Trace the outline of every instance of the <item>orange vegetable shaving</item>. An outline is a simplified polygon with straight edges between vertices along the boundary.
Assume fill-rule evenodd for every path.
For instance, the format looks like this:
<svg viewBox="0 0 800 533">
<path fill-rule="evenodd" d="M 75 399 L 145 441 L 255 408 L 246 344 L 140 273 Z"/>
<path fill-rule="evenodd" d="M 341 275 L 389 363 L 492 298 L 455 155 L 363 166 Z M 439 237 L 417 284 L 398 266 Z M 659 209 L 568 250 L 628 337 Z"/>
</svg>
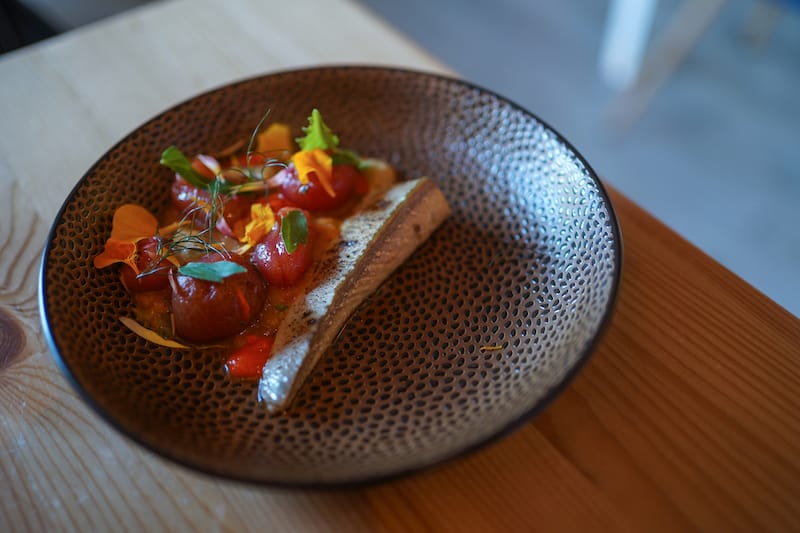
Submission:
<svg viewBox="0 0 800 533">
<path fill-rule="evenodd" d="M 336 194 L 331 184 L 332 166 L 332 157 L 323 150 L 318 148 L 310 150 L 302 150 L 297 152 L 292 156 L 292 160 L 297 170 L 299 181 L 304 184 L 309 183 L 309 174 L 314 173 L 325 191 L 333 198 Z"/>
<path fill-rule="evenodd" d="M 113 218 L 111 235 L 105 244 L 103 252 L 94 258 L 94 267 L 103 268 L 122 261 L 132 267 L 138 275 L 139 270 L 136 264 L 136 243 L 141 240 L 153 236 L 157 233 L 158 225 L 157 219 L 146 209 L 136 204 L 124 204 L 115 211 Z"/>
<path fill-rule="evenodd" d="M 119 319 L 124 325 L 136 334 L 145 339 L 162 346 L 181 349 L 188 349 L 189 347 L 185 345 L 169 339 L 165 338 L 151 330 L 146 328 L 134 320 L 130 318 L 122 316 Z"/>
<path fill-rule="evenodd" d="M 293 149 L 293 144 L 290 127 L 288 125 L 280 123 L 272 123 L 266 130 L 258 134 L 256 152 L 263 154 L 271 152 L 290 151 Z"/>
</svg>

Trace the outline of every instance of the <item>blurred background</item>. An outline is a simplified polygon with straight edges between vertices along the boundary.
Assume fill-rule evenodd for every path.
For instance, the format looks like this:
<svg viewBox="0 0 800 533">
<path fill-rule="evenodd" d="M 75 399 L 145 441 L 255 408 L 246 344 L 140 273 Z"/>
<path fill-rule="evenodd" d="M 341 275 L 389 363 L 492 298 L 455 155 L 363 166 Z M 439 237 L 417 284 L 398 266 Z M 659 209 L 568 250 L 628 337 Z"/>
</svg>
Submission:
<svg viewBox="0 0 800 533">
<path fill-rule="evenodd" d="M 557 2 L 526 0 L 355 0 L 379 15 L 469 81 L 502 94 L 538 115 L 573 143 L 606 182 L 625 193 L 651 213 L 793 313 L 800 317 L 800 227 L 795 216 L 800 209 L 800 0 L 564 0 Z M 0 44 L 5 52 L 144 4 L 146 0 L 0 0 Z"/>
</svg>

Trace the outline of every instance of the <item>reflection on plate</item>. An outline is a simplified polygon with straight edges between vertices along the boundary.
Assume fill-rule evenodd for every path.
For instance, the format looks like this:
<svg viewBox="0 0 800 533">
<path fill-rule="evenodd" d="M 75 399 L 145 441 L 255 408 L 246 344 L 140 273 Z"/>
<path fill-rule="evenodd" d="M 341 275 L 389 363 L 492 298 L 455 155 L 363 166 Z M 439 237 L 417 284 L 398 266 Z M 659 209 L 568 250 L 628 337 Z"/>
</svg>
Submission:
<svg viewBox="0 0 800 533">
<path fill-rule="evenodd" d="M 259 483 L 293 486 L 341 485 L 380 480 L 417 470 L 474 449 L 518 426 L 545 406 L 572 377 L 592 351 L 611 314 L 620 276 L 621 240 L 612 206 L 595 173 L 565 140 L 535 116 L 491 92 L 457 80 L 409 71 L 362 67 L 330 67 L 273 74 L 229 85 L 182 103 L 141 126 L 104 155 L 73 190 L 54 223 L 43 258 L 41 280 L 42 318 L 52 351 L 79 392 L 107 421 L 144 446 L 183 464 L 209 473 Z M 223 372 L 221 352 L 178 352 L 154 345 L 129 332 L 118 320 L 127 313 L 129 299 L 111 269 L 94 270 L 91 259 L 102 250 L 116 206 L 133 201 L 157 211 L 164 206 L 172 175 L 158 163 L 161 150 L 174 143 L 186 153 L 219 149 L 248 136 L 267 108 L 273 120 L 289 123 L 298 132 L 312 107 L 318 107 L 349 148 L 390 161 L 407 179 L 425 175 L 434 179 L 447 196 L 455 214 L 357 311 L 286 413 L 271 416 L 257 402 L 254 384 L 232 382 Z"/>
</svg>

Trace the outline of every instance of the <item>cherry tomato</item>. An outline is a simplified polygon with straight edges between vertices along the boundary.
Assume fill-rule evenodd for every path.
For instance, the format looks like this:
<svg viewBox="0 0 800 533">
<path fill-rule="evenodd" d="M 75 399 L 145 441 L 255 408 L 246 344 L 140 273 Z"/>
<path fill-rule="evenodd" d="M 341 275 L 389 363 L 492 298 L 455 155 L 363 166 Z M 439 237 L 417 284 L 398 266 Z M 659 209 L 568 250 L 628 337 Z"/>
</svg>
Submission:
<svg viewBox="0 0 800 533">
<path fill-rule="evenodd" d="M 287 199 L 295 205 L 304 209 L 324 211 L 335 209 L 344 205 L 354 194 L 358 180 L 361 174 L 354 165 L 334 165 L 332 169 L 331 184 L 336 196 L 332 196 L 322 187 L 315 173 L 310 174 L 308 184 L 302 184 L 297 176 L 296 167 L 290 166 L 284 170 L 286 176 L 281 187 L 281 191 Z"/>
<path fill-rule="evenodd" d="M 208 204 L 210 201 L 210 193 L 206 190 L 200 189 L 194 186 L 178 175 L 176 176 L 171 189 L 171 200 L 174 206 L 183 211 L 195 207 L 199 201 Z"/>
<path fill-rule="evenodd" d="M 241 195 L 236 195 L 227 199 L 223 205 L 222 216 L 218 218 L 216 226 L 218 230 L 224 234 L 238 239 L 244 235 L 245 228 L 249 220 L 250 210 L 254 198 Z"/>
<path fill-rule="evenodd" d="M 158 252 L 158 240 L 155 236 L 138 242 L 136 262 L 139 272 L 153 271 L 152 273 L 139 277 L 129 265 L 123 264 L 120 271 L 123 284 L 131 292 L 140 292 L 160 290 L 166 288 L 168 284 L 168 275 L 173 265 L 167 260 L 163 258 L 156 263 Z"/>
<path fill-rule="evenodd" d="M 280 232 L 284 217 L 295 208 L 283 208 L 278 213 L 279 224 L 255 246 L 251 257 L 253 263 L 267 282 L 271 285 L 286 287 L 293 285 L 299 281 L 311 264 L 312 260 L 311 235 L 310 228 L 305 244 L 299 244 L 291 254 L 287 250 Z M 309 214 L 305 213 L 306 220 L 310 220 Z"/>
<path fill-rule="evenodd" d="M 228 373 L 231 377 L 245 379 L 257 379 L 261 377 L 262 370 L 271 353 L 275 338 L 255 335 L 248 335 L 245 340 L 245 344 L 236 350 L 226 361 L 225 368 Z"/>
<path fill-rule="evenodd" d="M 354 190 L 355 194 L 359 196 L 365 196 L 369 190 L 369 182 L 367 178 L 363 173 L 359 171 L 358 173 L 358 177 L 355 183 Z"/>
<path fill-rule="evenodd" d="M 266 289 L 263 279 L 252 265 L 239 255 L 233 254 L 227 258 L 216 254 L 203 257 L 202 261 L 213 262 L 227 259 L 246 267 L 246 272 L 232 275 L 219 282 L 212 282 L 180 274 L 176 269 L 170 270 L 171 303 L 176 334 L 189 341 L 204 342 L 219 340 L 241 332 L 247 326 L 261 313 L 266 297 Z"/>
<path fill-rule="evenodd" d="M 173 204 L 182 211 L 195 206 L 198 201 L 208 202 L 210 198 L 210 193 L 206 190 L 200 189 L 188 182 L 178 174 L 176 172 L 171 191 L 171 199 Z M 202 177 L 209 181 L 215 180 L 215 175 L 213 171 L 206 166 L 199 158 L 195 157 L 191 162 L 192 168 Z"/>
<path fill-rule="evenodd" d="M 264 155 L 257 153 L 251 153 L 249 157 L 245 154 L 240 154 L 236 155 L 231 158 L 232 166 L 234 166 L 242 169 L 247 168 L 252 168 L 261 167 L 267 163 L 268 159 Z"/>
<path fill-rule="evenodd" d="M 261 197 L 258 201 L 262 203 L 268 204 L 274 212 L 277 212 L 283 208 L 288 207 L 297 207 L 290 202 L 281 192 L 274 192 L 269 194 L 265 198 Z"/>
</svg>

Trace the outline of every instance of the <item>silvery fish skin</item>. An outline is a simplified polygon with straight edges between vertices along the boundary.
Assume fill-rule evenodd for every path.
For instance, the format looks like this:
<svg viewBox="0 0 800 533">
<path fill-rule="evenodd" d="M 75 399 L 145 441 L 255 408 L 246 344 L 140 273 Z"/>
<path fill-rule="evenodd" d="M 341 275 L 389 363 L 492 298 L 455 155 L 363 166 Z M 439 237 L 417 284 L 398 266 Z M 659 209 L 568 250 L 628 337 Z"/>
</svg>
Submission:
<svg viewBox="0 0 800 533">
<path fill-rule="evenodd" d="M 354 215 L 343 221 L 339 239 L 313 268 L 310 290 L 291 304 L 277 333 L 272 355 L 264 367 L 258 388 L 259 398 L 270 411 L 281 411 L 287 407 L 320 358 L 335 339 L 351 314 L 398 267 L 413 253 L 451 213 L 445 197 L 427 177 L 387 186 L 386 167 L 373 173 L 380 177 L 372 182 L 371 192 Z"/>
</svg>

